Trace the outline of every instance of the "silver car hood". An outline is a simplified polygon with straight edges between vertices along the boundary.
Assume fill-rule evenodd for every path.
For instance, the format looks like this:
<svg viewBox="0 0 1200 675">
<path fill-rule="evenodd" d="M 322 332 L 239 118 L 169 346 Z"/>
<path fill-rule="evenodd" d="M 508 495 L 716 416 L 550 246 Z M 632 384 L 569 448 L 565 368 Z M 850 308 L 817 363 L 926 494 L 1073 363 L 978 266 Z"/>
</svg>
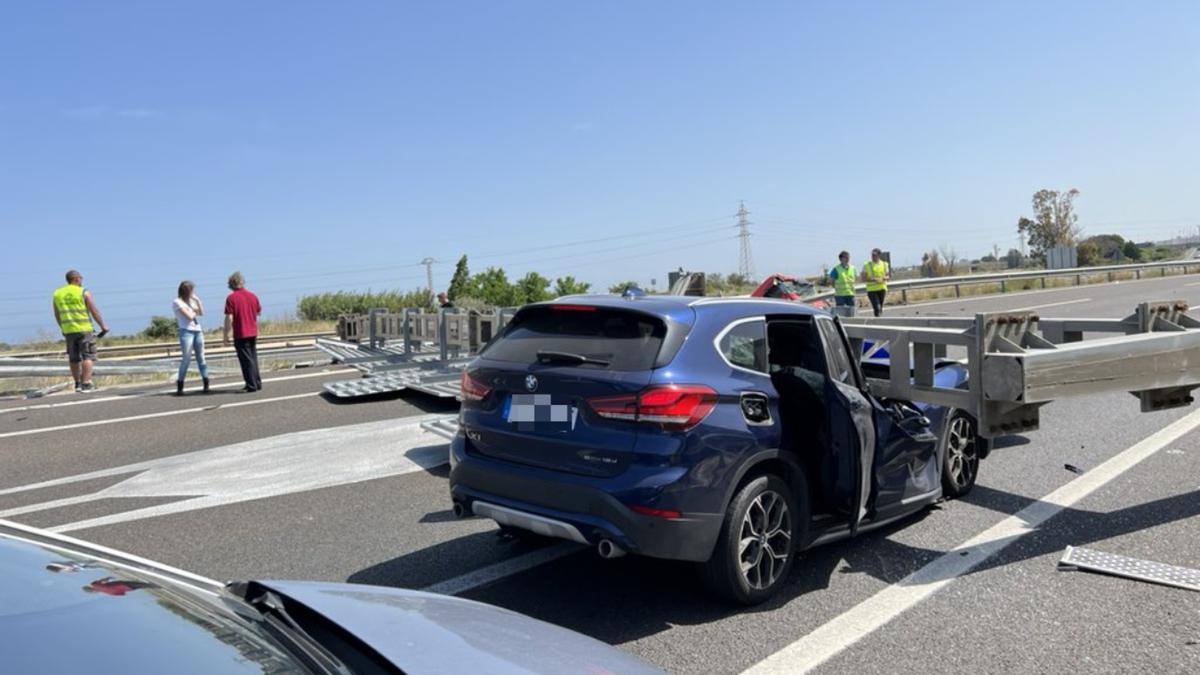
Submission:
<svg viewBox="0 0 1200 675">
<path fill-rule="evenodd" d="M 663 672 L 642 661 L 587 636 L 504 609 L 458 598 L 409 590 L 347 584 L 295 581 L 262 581 L 256 582 L 312 609 L 354 635 L 407 673 L 585 673 L 590 675 Z"/>
</svg>

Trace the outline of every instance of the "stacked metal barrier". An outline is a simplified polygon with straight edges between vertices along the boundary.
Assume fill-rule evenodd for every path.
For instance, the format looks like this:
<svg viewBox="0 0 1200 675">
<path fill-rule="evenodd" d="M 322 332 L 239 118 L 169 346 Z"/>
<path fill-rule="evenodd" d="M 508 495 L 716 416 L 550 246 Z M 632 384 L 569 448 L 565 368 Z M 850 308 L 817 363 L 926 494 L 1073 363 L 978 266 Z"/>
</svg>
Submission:
<svg viewBox="0 0 1200 675">
<path fill-rule="evenodd" d="M 362 378 L 326 383 L 324 389 L 337 398 L 350 398 L 401 391 L 410 389 L 442 398 L 458 398 L 461 369 L 499 332 L 515 309 L 464 310 L 451 308 L 431 312 L 410 307 L 398 313 L 375 308 L 368 313 L 338 317 L 338 340 L 319 339 L 316 346 L 335 360 L 363 372 Z"/>
</svg>

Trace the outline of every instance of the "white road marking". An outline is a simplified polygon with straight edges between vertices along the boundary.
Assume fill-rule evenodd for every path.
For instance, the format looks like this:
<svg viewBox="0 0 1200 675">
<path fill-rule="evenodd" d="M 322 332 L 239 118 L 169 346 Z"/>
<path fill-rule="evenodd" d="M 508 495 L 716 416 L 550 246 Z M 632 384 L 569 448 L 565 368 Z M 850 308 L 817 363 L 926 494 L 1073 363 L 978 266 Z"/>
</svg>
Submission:
<svg viewBox="0 0 1200 675">
<path fill-rule="evenodd" d="M 115 418 L 98 420 L 48 427 L 1 433 L 0 438 L 5 438 L 38 434 L 67 430 L 135 421 L 209 411 L 241 407 L 289 400 L 320 395 L 323 392 L 306 392 L 306 393 L 220 404 L 216 404 L 192 408 L 165 411 Z"/>
<path fill-rule="evenodd" d="M 964 543 L 748 669 L 745 673 L 797 673 L 808 672 L 862 639 L 1029 533 L 1063 510 L 1070 507 L 1152 455 L 1200 426 L 1200 411 L 1195 411 L 1120 453 Z"/>
<path fill-rule="evenodd" d="M 567 555 L 584 550 L 583 546 L 563 541 L 529 553 L 502 561 L 432 585 L 422 589 L 427 592 L 454 595 L 489 584 L 561 558 Z"/>
<path fill-rule="evenodd" d="M 1197 282 L 1193 283 L 1185 284 L 1185 287 L 1191 287 L 1200 286 L 1200 282 Z"/>
<path fill-rule="evenodd" d="M 423 430 L 420 425 L 444 415 L 429 415 L 291 433 L 71 476 L 3 490 L 0 494 L 11 494 L 108 477 L 132 474 L 129 478 L 89 494 L 48 501 L 0 511 L 1 518 L 113 498 L 150 498 L 177 497 L 181 500 L 60 525 L 48 529 L 60 532 L 101 526 L 375 479 L 430 469 L 448 463 L 448 447 L 441 438 Z"/>
<path fill-rule="evenodd" d="M 1091 302 L 1092 298 L 1084 298 L 1081 299 L 1036 305 L 1012 309 L 1004 310 L 1002 311 L 1013 311 L 1011 312 L 1028 311 L 1051 307 Z"/>
<path fill-rule="evenodd" d="M 136 400 L 148 397 L 175 393 L 174 388 L 165 388 L 146 392 L 112 396 L 90 397 L 80 398 L 62 402 L 38 404 L 9 408 L 0 409 L 0 414 L 20 412 L 115 401 Z M 315 372 L 264 379 L 263 383 L 269 383 L 335 375 L 344 375 L 351 371 L 344 369 Z M 212 384 L 211 389 L 221 389 L 240 388 L 245 385 L 241 380 L 231 382 Z M 185 392 L 202 392 L 202 386 L 185 388 Z"/>
</svg>

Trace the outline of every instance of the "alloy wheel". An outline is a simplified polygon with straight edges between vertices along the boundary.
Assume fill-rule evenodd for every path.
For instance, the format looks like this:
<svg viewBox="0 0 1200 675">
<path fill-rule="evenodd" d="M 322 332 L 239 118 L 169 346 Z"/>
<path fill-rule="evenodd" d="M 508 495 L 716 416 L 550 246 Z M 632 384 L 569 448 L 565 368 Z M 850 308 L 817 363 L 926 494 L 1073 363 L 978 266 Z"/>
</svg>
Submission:
<svg viewBox="0 0 1200 675">
<path fill-rule="evenodd" d="M 791 549 L 792 528 L 791 515 L 786 499 L 775 491 L 765 491 L 757 496 L 747 509 L 741 524 L 739 536 L 739 560 L 741 574 L 750 587 L 757 590 L 766 589 L 775 583 L 785 568 Z"/>
<path fill-rule="evenodd" d="M 979 459 L 975 443 L 975 433 L 971 422 L 967 417 L 957 416 L 951 422 L 946 444 L 947 460 L 946 465 L 948 478 L 955 486 L 961 489 L 971 485 L 974 480 L 978 470 Z"/>
</svg>

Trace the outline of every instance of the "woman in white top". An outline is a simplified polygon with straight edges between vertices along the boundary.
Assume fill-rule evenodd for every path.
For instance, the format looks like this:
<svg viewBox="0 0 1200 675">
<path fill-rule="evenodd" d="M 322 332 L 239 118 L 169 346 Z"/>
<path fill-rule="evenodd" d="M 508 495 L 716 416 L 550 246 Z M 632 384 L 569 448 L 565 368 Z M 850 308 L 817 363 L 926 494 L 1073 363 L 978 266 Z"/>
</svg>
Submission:
<svg viewBox="0 0 1200 675">
<path fill-rule="evenodd" d="M 185 279 L 179 286 L 178 295 L 173 304 L 173 310 L 177 320 L 181 352 L 181 362 L 177 378 L 177 395 L 182 395 L 185 377 L 193 351 L 202 380 L 204 393 L 209 393 L 210 387 L 207 366 L 204 355 L 204 334 L 198 318 L 204 314 L 202 302 L 194 292 L 194 283 Z"/>
</svg>

